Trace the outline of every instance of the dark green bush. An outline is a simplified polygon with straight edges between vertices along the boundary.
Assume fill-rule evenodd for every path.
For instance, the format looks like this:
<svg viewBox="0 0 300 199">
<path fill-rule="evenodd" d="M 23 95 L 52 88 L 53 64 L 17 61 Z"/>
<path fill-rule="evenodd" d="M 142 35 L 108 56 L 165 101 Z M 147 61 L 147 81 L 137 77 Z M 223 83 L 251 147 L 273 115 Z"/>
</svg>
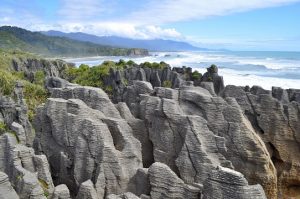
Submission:
<svg viewBox="0 0 300 199">
<path fill-rule="evenodd" d="M 194 72 L 193 70 L 192 76 L 192 80 L 200 80 L 202 76 L 201 72 L 200 74 L 196 69 Z"/>
</svg>

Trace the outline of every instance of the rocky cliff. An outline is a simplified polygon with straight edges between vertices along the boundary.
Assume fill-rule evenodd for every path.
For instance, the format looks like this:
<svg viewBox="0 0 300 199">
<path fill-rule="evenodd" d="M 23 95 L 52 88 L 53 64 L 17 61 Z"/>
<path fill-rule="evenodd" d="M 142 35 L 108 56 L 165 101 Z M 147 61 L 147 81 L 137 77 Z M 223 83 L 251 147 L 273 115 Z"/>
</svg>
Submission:
<svg viewBox="0 0 300 199">
<path fill-rule="evenodd" d="M 258 87 L 224 86 L 222 77 L 218 75 L 217 68 L 211 67 L 200 81 L 189 82 L 185 68 L 183 73 L 179 68 L 159 70 L 140 68 L 132 68 L 122 72 L 111 70 L 107 83 L 114 84 L 115 88 L 120 88 L 118 82 L 125 77 L 130 81 L 120 89 L 115 90 L 111 99 L 102 89 L 72 84 L 58 77 L 48 77 L 46 85 L 51 95 L 45 103 L 38 108 L 33 127 L 28 120 L 26 113 L 27 108 L 22 97 L 22 86 L 17 83 L 14 98 L 0 96 L 0 121 L 6 126 L 1 129 L 0 142 L 0 198 L 60 198 L 119 199 L 200 198 L 210 199 L 249 198 L 273 199 L 300 198 L 299 160 L 300 106 L 300 90 L 275 88 L 271 92 Z M 161 87 L 161 81 L 171 81 L 171 88 Z"/>
</svg>

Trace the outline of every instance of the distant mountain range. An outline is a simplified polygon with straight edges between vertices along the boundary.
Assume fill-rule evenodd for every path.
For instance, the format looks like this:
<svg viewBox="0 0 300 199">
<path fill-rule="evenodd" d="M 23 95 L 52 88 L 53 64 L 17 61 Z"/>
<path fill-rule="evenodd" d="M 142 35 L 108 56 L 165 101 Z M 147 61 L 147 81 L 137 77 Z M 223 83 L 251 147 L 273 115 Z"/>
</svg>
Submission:
<svg viewBox="0 0 300 199">
<path fill-rule="evenodd" d="M 133 49 L 112 47 L 107 45 L 102 45 L 86 41 L 81 41 L 65 37 L 49 36 L 42 34 L 38 32 L 32 32 L 21 28 L 9 26 L 2 26 L 0 29 L 0 48 L 7 50 L 18 50 L 30 52 L 41 55 L 61 57 L 70 57 L 93 56 L 104 56 L 117 55 L 115 56 L 123 55 L 127 56 L 136 55 L 147 55 L 149 51 L 142 49 Z"/>
<path fill-rule="evenodd" d="M 51 31 L 40 32 L 42 33 L 49 36 L 53 36 L 66 37 L 70 39 L 72 39 L 80 41 L 90 42 L 102 45 L 107 45 L 116 47 L 131 48 L 141 48 L 146 49 L 150 51 L 187 51 L 208 50 L 204 48 L 199 48 L 192 45 L 188 43 L 170 40 L 156 39 L 149 40 L 133 39 L 114 36 L 98 36 L 90 34 L 88 34 L 80 32 L 70 33 L 66 33 L 58 31 L 50 30 Z"/>
</svg>

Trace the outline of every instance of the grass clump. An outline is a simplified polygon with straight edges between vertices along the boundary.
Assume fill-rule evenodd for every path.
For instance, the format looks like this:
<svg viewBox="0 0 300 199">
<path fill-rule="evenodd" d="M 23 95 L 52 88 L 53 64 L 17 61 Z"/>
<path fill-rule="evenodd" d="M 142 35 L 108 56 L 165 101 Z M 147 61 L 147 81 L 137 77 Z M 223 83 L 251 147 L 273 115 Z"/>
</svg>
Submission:
<svg viewBox="0 0 300 199">
<path fill-rule="evenodd" d="M 0 69 L 0 93 L 2 93 L 4 95 L 11 95 L 14 89 L 14 88 L 16 81 L 18 78 L 11 73 L 7 71 L 3 70 Z"/>
<path fill-rule="evenodd" d="M 9 129 L 9 127 L 2 121 L 0 121 L 0 135 L 5 134 L 3 133 L 8 133 L 12 135 L 16 138 L 18 144 L 19 142 L 20 144 L 19 136 L 18 138 L 17 133 Z"/>
<path fill-rule="evenodd" d="M 171 81 L 167 80 L 163 82 L 162 86 L 167 88 L 171 88 L 172 86 L 172 85 Z"/>
<path fill-rule="evenodd" d="M 43 189 L 44 193 L 44 195 L 47 199 L 48 198 L 50 194 L 49 193 L 48 188 L 49 190 L 49 186 L 46 181 L 42 179 L 38 179 L 39 183 Z"/>
<path fill-rule="evenodd" d="M 0 122 L 0 135 L 4 134 L 7 130 L 7 127 L 5 123 L 1 121 Z"/>
<path fill-rule="evenodd" d="M 43 84 L 38 84 L 32 83 L 28 81 L 20 79 L 18 76 L 14 76 L 12 73 L 5 71 L 0 70 L 0 92 L 4 95 L 12 97 L 13 96 L 14 88 L 16 84 L 17 81 L 21 81 L 24 85 L 23 92 L 26 103 L 28 107 L 28 116 L 30 121 L 32 121 L 35 114 L 35 111 L 36 107 L 45 102 L 48 96 L 48 93 L 44 87 Z"/>
</svg>

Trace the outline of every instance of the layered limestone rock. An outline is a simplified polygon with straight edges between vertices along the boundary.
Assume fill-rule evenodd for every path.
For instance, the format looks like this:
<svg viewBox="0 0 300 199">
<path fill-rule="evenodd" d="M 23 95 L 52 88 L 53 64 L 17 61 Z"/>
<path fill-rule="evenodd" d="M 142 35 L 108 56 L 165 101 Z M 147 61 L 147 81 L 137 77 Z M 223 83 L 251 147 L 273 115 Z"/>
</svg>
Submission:
<svg viewBox="0 0 300 199">
<path fill-rule="evenodd" d="M 117 195 L 113 194 L 111 194 L 106 198 L 109 199 L 141 199 L 134 194 L 130 192 L 128 192 L 126 193 Z"/>
<path fill-rule="evenodd" d="M 6 126 L 15 132 L 18 136 L 20 143 L 31 147 L 34 139 L 34 135 L 32 126 L 28 119 L 27 114 L 28 109 L 24 98 L 23 97 L 23 91 L 22 93 L 23 86 L 21 82 L 17 82 L 15 86 L 14 93 L 14 98 L 15 100 L 9 97 L 0 95 L 0 121 L 1 121 L 6 124 Z"/>
<path fill-rule="evenodd" d="M 12 69 L 19 72 L 24 72 L 25 78 L 26 78 L 30 81 L 34 80 L 35 73 L 39 71 L 43 71 L 44 72 L 46 76 L 61 77 L 62 75 L 63 70 L 68 67 L 74 67 L 74 64 L 68 63 L 62 60 L 49 60 L 33 58 L 17 58 L 12 61 Z"/>
<path fill-rule="evenodd" d="M 56 186 L 54 191 L 52 199 L 71 199 L 70 194 L 68 187 L 64 184 L 59 184 L 61 185 Z"/>
<path fill-rule="evenodd" d="M 133 136 L 133 131 L 129 124 L 121 117 L 119 112 L 111 102 L 106 94 L 100 89 L 85 87 L 75 86 L 70 88 L 56 89 L 53 93 L 52 97 L 61 97 L 59 98 L 49 98 L 45 106 L 39 109 L 36 121 L 36 147 L 38 152 L 46 154 L 52 169 L 52 175 L 56 184 L 66 184 L 72 193 L 76 194 L 85 181 L 91 180 L 94 185 L 98 197 L 102 198 L 111 194 L 120 194 L 128 191 L 132 192 L 136 192 L 135 176 L 137 169 L 142 168 L 142 164 L 141 143 Z M 80 193 L 87 189 L 82 187 Z"/>
<path fill-rule="evenodd" d="M 0 171 L 5 172 L 9 177 L 9 179 L 20 198 L 26 199 L 27 198 L 37 198 L 35 199 L 45 198 L 45 193 L 51 196 L 52 192 L 53 194 L 54 187 L 49 169 L 49 166 L 46 157 L 42 155 L 34 155 L 33 149 L 25 146 L 21 144 L 19 144 L 15 136 L 9 133 L 0 136 L 0 148 L 1 146 L 0 155 Z"/>
<path fill-rule="evenodd" d="M 217 66 L 213 65 L 211 67 L 207 68 L 207 72 L 203 75 L 200 82 L 212 82 L 214 87 L 214 91 L 219 95 L 223 90 L 225 86 L 224 87 L 224 82 L 223 77 L 218 75 L 218 70 Z"/>
<path fill-rule="evenodd" d="M 192 185 L 185 184 L 183 180 L 182 180 L 166 165 L 165 164 L 156 162 L 149 169 L 149 176 L 151 188 L 150 196 L 151 194 L 151 199 L 155 199 L 166 198 L 164 199 L 180 198 L 199 199 L 201 195 L 200 193 L 201 191 L 201 186 L 196 184 Z"/>
<path fill-rule="evenodd" d="M 233 170 L 227 168 L 219 167 L 217 169 L 212 171 L 207 180 L 205 181 L 203 189 L 203 199 L 221 199 L 219 198 L 226 199 L 266 199 L 266 197 L 263 188 L 259 185 L 248 185 L 247 181 L 242 174 Z"/>
<path fill-rule="evenodd" d="M 19 199 L 19 197 L 16 192 L 11 185 L 11 182 L 10 184 L 8 176 L 5 173 L 1 172 L 0 173 L 0 199 Z"/>
<path fill-rule="evenodd" d="M 299 101 L 298 103 L 294 97 L 298 90 L 285 90 L 278 88 L 273 88 L 272 93 L 259 88 L 260 92 L 252 92 L 257 89 L 251 88 L 250 92 L 246 92 L 243 87 L 227 86 L 223 93 L 224 97 L 234 97 L 241 107 L 244 113 L 248 118 L 257 133 L 262 139 L 267 147 L 270 155 L 277 171 L 278 180 L 278 197 L 280 198 L 299 197 L 300 193 L 300 165 L 300 158 L 299 156 L 300 150 L 299 146 L 300 142 L 299 136 L 300 128 L 299 122 L 300 116 Z M 288 96 L 287 93 L 293 93 Z"/>
<path fill-rule="evenodd" d="M 0 187 L 5 189 L 7 177 L 8 176 L 10 183 L 19 197 L 23 199 L 32 198 L 38 199 L 45 198 L 45 195 L 51 196 L 53 192 L 54 187 L 49 169 L 48 161 L 44 155 L 35 155 L 33 148 L 30 147 L 33 141 L 33 130 L 27 116 L 27 108 L 24 98 L 23 100 L 22 85 L 18 82 L 15 89 L 14 96 L 14 100 L 9 97 L 0 96 L 0 122 L 5 125 L 4 132 L 0 132 L 0 171 L 5 172 L 7 176 L 2 179 L 6 182 Z M 3 194 L 7 194 L 4 191 Z"/>
<path fill-rule="evenodd" d="M 140 103 L 140 109 L 138 117 L 144 120 L 149 130 L 149 137 L 153 144 L 154 161 L 164 163 L 169 166 L 172 170 L 182 178 L 185 183 L 203 183 L 208 178 L 208 174 L 218 165 L 236 169 L 238 171 L 242 172 L 251 183 L 261 183 L 270 198 L 276 198 L 277 191 L 276 182 L 276 172 L 264 143 L 256 134 L 248 120 L 243 114 L 237 102 L 232 98 L 223 99 L 219 97 L 212 96 L 207 90 L 199 87 L 182 87 L 178 90 L 162 88 L 156 88 L 152 95 L 142 95 Z"/>
<path fill-rule="evenodd" d="M 184 70 L 180 71 L 179 69 L 172 71 L 170 67 L 166 67 L 163 69 L 156 69 L 144 67 L 130 67 L 126 69 L 122 70 L 117 70 L 111 69 L 108 76 L 104 78 L 104 85 L 112 87 L 112 95 L 111 97 L 113 102 L 116 103 L 126 100 L 126 96 L 124 97 L 123 95 L 127 88 L 126 87 L 134 84 L 134 81 L 140 81 L 149 82 L 151 85 L 151 87 L 160 87 L 167 84 L 173 88 L 177 88 L 182 85 L 186 84 L 186 80 L 191 80 L 190 77 L 192 73 L 191 68 Z"/>
</svg>

